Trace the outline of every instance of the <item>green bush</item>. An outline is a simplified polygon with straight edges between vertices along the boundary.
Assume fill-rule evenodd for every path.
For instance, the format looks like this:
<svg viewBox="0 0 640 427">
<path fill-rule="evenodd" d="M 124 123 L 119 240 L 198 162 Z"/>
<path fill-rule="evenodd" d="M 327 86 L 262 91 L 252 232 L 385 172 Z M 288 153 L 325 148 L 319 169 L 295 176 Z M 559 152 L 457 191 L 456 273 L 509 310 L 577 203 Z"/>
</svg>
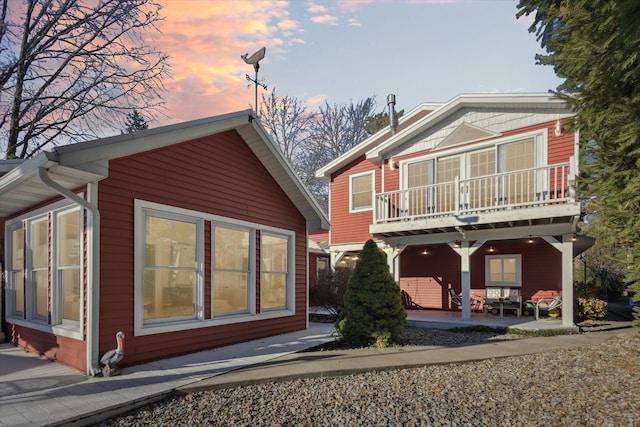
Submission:
<svg viewBox="0 0 640 427">
<path fill-rule="evenodd" d="M 342 339 L 357 345 L 370 345 L 387 346 L 398 342 L 400 333 L 406 326 L 406 313 L 402 304 L 400 288 L 390 274 L 384 253 L 378 248 L 373 240 L 368 240 L 360 254 L 358 261 L 348 283 L 345 298 L 345 306 L 336 324 L 336 328 Z"/>
</svg>

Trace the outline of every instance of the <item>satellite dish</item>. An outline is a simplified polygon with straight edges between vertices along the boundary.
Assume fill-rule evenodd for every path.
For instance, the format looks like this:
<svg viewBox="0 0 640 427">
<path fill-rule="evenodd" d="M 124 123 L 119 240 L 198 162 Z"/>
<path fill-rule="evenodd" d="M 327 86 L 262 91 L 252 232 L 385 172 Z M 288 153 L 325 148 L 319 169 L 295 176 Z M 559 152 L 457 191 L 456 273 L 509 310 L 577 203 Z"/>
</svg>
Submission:
<svg viewBox="0 0 640 427">
<path fill-rule="evenodd" d="M 261 48 L 261 49 L 254 53 L 250 56 L 248 56 L 248 52 L 240 56 L 247 64 L 254 65 L 254 69 L 258 66 L 258 62 L 264 58 L 265 56 L 266 51 L 266 47 Z"/>
</svg>

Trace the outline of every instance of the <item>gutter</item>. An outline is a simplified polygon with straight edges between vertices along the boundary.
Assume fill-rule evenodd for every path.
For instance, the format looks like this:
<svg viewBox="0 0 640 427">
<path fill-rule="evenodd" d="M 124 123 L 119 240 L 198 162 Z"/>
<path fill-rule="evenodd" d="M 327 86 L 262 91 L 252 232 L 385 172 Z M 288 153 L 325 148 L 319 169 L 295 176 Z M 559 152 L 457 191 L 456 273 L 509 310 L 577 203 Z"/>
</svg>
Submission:
<svg viewBox="0 0 640 427">
<path fill-rule="evenodd" d="M 87 258 L 87 281 L 88 289 L 86 289 L 88 313 L 86 321 L 86 375 L 92 375 L 99 370 L 98 365 L 98 349 L 99 296 L 100 274 L 99 276 L 100 258 L 100 215 L 97 206 L 79 196 L 51 179 L 46 168 L 40 166 L 36 172 L 41 182 L 51 189 L 85 209 L 89 214 L 86 225 L 87 245 L 90 249 L 92 255 Z M 95 190 L 89 182 L 87 189 L 89 199 L 93 199 Z"/>
</svg>

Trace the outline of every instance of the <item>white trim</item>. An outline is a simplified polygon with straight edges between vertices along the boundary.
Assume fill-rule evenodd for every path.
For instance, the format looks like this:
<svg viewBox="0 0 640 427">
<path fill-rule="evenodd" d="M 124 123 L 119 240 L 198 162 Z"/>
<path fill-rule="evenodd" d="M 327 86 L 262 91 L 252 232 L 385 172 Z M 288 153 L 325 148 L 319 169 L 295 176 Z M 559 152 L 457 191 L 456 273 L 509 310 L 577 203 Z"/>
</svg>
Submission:
<svg viewBox="0 0 640 427">
<path fill-rule="evenodd" d="M 522 254 L 499 254 L 497 255 L 485 255 L 485 287 L 493 286 L 510 287 L 522 287 Z M 490 261 L 494 259 L 516 259 L 516 278 L 515 282 L 504 281 L 496 282 L 492 282 L 490 279 Z"/>
<path fill-rule="evenodd" d="M 287 264 L 286 281 L 285 279 L 286 287 L 286 303 L 284 307 L 280 307 L 265 309 L 263 308 L 262 303 L 260 309 L 261 313 L 282 310 L 289 310 L 295 313 L 295 277 L 291 274 L 295 272 L 295 232 L 275 232 L 264 229 L 262 229 L 260 235 L 261 255 L 263 252 L 262 248 L 263 244 L 263 235 L 267 235 L 273 237 L 283 238 L 287 240 Z M 260 290 L 261 296 L 261 303 L 263 299 L 262 286 Z"/>
<path fill-rule="evenodd" d="M 371 211 L 373 210 L 374 203 L 376 191 L 375 186 L 375 170 L 370 171 L 362 172 L 349 175 L 349 213 L 353 213 Z M 353 206 L 353 189 L 352 187 L 353 179 L 365 176 L 367 175 L 371 175 L 371 198 L 369 207 L 355 208 Z"/>
</svg>

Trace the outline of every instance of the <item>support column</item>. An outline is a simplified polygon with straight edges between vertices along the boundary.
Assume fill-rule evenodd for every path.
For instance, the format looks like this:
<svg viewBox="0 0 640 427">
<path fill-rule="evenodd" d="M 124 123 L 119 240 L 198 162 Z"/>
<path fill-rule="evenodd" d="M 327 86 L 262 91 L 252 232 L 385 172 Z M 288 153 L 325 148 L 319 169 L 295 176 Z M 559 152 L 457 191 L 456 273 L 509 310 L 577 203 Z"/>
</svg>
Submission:
<svg viewBox="0 0 640 427">
<path fill-rule="evenodd" d="M 562 236 L 562 243 L 552 237 L 546 236 L 542 237 L 557 250 L 561 253 L 562 260 L 561 264 L 562 268 L 562 326 L 567 327 L 574 327 L 574 297 L 573 274 L 573 234 L 566 234 Z"/>
<path fill-rule="evenodd" d="M 469 246 L 469 242 L 465 241 L 461 241 L 460 247 L 455 247 L 454 243 L 449 243 L 450 247 L 461 257 L 461 285 L 462 291 L 461 295 L 462 301 L 462 310 L 461 317 L 463 321 L 471 321 L 471 315 L 470 276 L 470 257 L 485 241 L 476 241 L 473 246 Z"/>
<path fill-rule="evenodd" d="M 395 246 L 388 246 L 383 248 L 384 253 L 385 253 L 389 270 L 391 274 L 395 281 L 399 284 L 400 278 L 400 265 L 399 261 L 400 259 L 400 255 L 407 246 L 401 245 L 397 245 Z"/>
</svg>

